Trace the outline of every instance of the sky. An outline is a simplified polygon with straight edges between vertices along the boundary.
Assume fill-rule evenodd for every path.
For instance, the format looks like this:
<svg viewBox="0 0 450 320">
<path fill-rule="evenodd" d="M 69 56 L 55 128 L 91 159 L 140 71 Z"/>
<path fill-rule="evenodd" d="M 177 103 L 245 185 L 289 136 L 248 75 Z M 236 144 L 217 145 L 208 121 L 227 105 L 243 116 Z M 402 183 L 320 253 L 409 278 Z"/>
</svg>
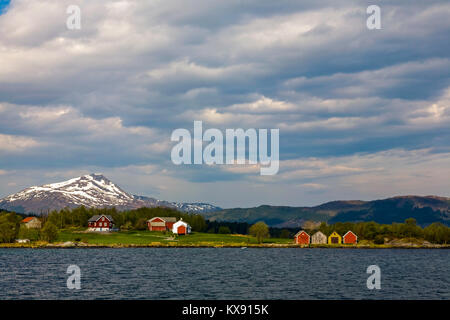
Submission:
<svg viewBox="0 0 450 320">
<path fill-rule="evenodd" d="M 347 0 L 264 1 L 163 0 L 157 1 L 14 0 L 1 11 L 6 1 L 0 1 L 0 173 L 0 198 L 30 186 L 56 182 L 91 173 L 102 173 L 128 192 L 172 201 L 207 202 L 226 208 L 255 206 L 263 204 L 305 206 L 340 199 L 370 200 L 410 194 L 450 196 L 450 3 L 445 0 L 373 1 Z M 258 165 L 173 165 L 169 154 L 175 143 L 170 140 L 171 132 L 179 127 L 192 131 L 194 120 L 202 120 L 204 128 L 278 128 L 280 132 L 280 171 L 274 176 L 261 176 Z M 381 29 L 368 30 L 366 8 L 374 3 L 381 7 Z M 78 5 L 81 10 L 81 30 L 69 30 L 66 26 L 68 5 Z"/>
<path fill-rule="evenodd" d="M 10 0 L 0 0 L 0 13 L 5 12 L 10 2 Z"/>
</svg>

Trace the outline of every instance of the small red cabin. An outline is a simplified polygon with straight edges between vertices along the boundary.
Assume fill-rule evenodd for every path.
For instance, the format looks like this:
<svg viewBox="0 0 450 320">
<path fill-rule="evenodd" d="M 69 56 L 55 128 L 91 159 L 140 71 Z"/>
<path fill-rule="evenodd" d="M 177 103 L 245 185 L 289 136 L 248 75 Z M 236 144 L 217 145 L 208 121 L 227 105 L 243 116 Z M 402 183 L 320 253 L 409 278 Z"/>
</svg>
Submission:
<svg viewBox="0 0 450 320">
<path fill-rule="evenodd" d="M 294 242 L 297 244 L 309 244 L 310 242 L 310 235 L 304 231 L 302 230 L 301 229 L 294 237 Z"/>
<path fill-rule="evenodd" d="M 343 243 L 346 244 L 356 244 L 357 242 L 357 238 L 356 234 L 351 231 L 348 231 L 343 237 Z"/>
<path fill-rule="evenodd" d="M 176 221 L 176 217 L 155 217 L 147 221 L 147 223 L 149 231 L 162 231 L 171 230 L 173 226 L 173 225 Z"/>
</svg>

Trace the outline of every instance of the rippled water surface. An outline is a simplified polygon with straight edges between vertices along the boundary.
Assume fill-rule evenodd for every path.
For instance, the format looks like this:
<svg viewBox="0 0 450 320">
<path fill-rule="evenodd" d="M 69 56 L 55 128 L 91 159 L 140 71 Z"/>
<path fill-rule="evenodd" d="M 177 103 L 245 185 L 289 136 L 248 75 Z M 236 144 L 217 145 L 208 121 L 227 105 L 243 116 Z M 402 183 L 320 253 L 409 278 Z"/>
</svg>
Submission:
<svg viewBox="0 0 450 320">
<path fill-rule="evenodd" d="M 402 249 L 304 249 L 177 248 L 117 249 L 0 249 L 0 299 L 450 299 L 450 250 Z M 381 290 L 368 290 L 366 284 L 367 276 L 366 270 L 368 265 L 378 265 L 381 269 Z M 81 290 L 69 290 L 66 286 L 68 265 L 77 264 L 81 269 Z"/>
</svg>

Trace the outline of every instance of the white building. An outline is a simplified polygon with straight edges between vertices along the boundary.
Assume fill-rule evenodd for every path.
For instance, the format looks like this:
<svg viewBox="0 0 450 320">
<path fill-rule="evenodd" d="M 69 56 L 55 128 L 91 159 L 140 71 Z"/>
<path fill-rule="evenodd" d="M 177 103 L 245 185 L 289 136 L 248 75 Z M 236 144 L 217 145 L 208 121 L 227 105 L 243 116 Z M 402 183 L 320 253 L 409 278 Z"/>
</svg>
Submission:
<svg viewBox="0 0 450 320">
<path fill-rule="evenodd" d="M 175 235 L 176 234 L 182 235 L 191 233 L 191 226 L 187 223 L 181 220 L 180 218 L 180 220 L 173 224 L 172 231 Z"/>
<path fill-rule="evenodd" d="M 15 241 L 18 243 L 30 243 L 30 240 L 28 239 L 16 239 Z"/>
<path fill-rule="evenodd" d="M 311 242 L 313 244 L 327 244 L 327 236 L 320 231 L 319 231 L 312 235 Z"/>
</svg>

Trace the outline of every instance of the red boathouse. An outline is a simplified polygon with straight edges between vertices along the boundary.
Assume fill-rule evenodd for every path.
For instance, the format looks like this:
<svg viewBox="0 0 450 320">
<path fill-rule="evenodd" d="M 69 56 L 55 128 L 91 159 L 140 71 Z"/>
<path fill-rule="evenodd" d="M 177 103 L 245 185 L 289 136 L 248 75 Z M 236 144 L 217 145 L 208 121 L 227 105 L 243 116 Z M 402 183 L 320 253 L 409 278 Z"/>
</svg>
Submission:
<svg viewBox="0 0 450 320">
<path fill-rule="evenodd" d="M 346 244 L 356 244 L 357 242 L 357 238 L 356 234 L 351 231 L 348 231 L 343 237 L 343 243 Z"/>
<path fill-rule="evenodd" d="M 310 235 L 303 230 L 300 230 L 294 237 L 294 242 L 297 244 L 303 244 L 303 245 L 311 243 L 310 242 Z"/>
</svg>

